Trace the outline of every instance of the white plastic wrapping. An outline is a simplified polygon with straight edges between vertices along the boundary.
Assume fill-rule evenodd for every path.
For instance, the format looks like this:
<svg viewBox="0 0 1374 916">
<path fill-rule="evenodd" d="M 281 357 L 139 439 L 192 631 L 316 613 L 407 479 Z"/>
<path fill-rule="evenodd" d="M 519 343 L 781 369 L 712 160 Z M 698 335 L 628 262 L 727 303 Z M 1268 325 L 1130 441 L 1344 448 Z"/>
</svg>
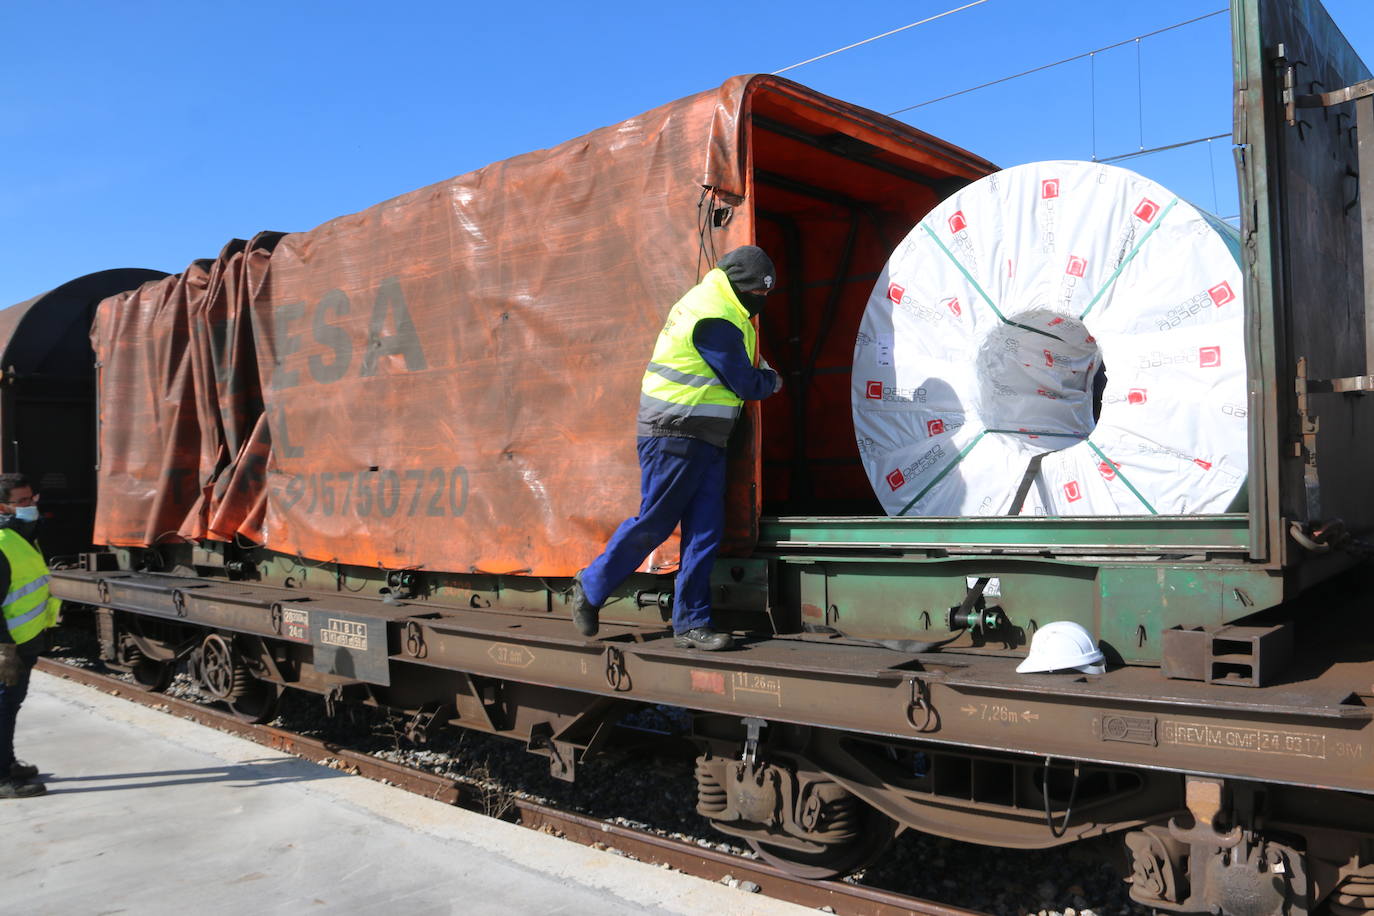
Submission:
<svg viewBox="0 0 1374 916">
<path fill-rule="evenodd" d="M 927 214 L 894 252 L 872 293 L 857 337 L 852 380 L 853 417 L 860 452 L 875 492 L 890 516 L 1006 515 L 1033 455 L 1048 452 L 1020 513 L 1056 515 L 1172 515 L 1223 513 L 1241 491 L 1247 475 L 1247 408 L 1241 276 L 1237 232 L 1148 179 L 1122 168 L 1061 160 L 1030 164 L 993 174 L 965 188 Z M 1106 367 L 1099 419 L 1093 422 L 1093 378 Z"/>
</svg>

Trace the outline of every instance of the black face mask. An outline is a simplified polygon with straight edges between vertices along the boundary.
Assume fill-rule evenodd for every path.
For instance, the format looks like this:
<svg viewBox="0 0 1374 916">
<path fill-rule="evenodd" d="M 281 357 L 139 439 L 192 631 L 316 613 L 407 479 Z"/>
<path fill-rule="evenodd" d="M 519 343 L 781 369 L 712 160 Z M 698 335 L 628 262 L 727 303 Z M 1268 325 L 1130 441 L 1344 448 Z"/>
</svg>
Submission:
<svg viewBox="0 0 1374 916">
<path fill-rule="evenodd" d="M 0 514 L 0 529 L 8 528 L 15 531 L 29 541 L 33 541 L 39 524 L 36 520 L 30 521 L 20 520 L 9 514 Z"/>
<path fill-rule="evenodd" d="M 762 310 L 767 300 L 766 294 L 760 294 L 754 293 L 742 292 L 737 294 L 741 303 L 746 309 L 751 317 L 759 314 Z"/>
</svg>

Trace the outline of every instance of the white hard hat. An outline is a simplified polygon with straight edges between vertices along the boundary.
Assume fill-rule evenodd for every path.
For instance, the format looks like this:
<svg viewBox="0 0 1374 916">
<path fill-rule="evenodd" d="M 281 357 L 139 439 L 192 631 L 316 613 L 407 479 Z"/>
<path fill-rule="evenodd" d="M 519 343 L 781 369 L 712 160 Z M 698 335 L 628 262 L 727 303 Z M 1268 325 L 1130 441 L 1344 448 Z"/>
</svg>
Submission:
<svg viewBox="0 0 1374 916">
<path fill-rule="evenodd" d="M 1085 673 L 1099 674 L 1104 672 L 1104 656 L 1088 632 L 1079 624 L 1069 621 L 1054 621 L 1036 630 L 1032 639 L 1029 654 L 1016 668 L 1017 673 L 1045 672 L 1071 669 Z"/>
</svg>

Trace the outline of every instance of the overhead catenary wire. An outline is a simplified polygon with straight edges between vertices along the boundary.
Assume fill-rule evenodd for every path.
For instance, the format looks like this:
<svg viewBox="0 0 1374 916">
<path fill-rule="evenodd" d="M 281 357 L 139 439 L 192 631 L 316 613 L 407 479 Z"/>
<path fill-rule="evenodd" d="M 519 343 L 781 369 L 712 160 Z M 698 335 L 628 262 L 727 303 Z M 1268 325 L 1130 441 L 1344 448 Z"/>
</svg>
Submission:
<svg viewBox="0 0 1374 916">
<path fill-rule="evenodd" d="M 1086 58 L 1090 58 L 1096 54 L 1111 50 L 1205 20 L 1228 12 L 1230 8 L 1223 8 L 1105 46 L 1058 60 L 961 90 L 888 112 L 888 116 L 893 116 L 957 97 L 973 92 Z"/>
<path fill-rule="evenodd" d="M 860 41 L 808 59 L 772 72 L 772 75 L 777 75 L 864 45 L 918 26 L 923 25 L 982 4 L 989 0 L 973 0 L 963 5 Z"/>
<path fill-rule="evenodd" d="M 1158 153 L 1190 146 L 1201 143 L 1208 143 L 1212 141 L 1232 136 L 1231 132 L 1228 132 L 1135 151 L 1104 158 L 1093 158 L 1095 162 L 1106 163 L 1117 162 L 1142 157 Z"/>
</svg>

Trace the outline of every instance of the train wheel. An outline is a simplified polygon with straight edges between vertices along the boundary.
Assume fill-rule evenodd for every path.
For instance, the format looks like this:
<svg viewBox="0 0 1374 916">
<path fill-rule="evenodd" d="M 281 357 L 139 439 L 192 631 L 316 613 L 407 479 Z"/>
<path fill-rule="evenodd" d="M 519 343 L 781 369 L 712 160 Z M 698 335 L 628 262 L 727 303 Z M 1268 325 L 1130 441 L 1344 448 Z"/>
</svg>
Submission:
<svg viewBox="0 0 1374 916">
<path fill-rule="evenodd" d="M 270 720 L 275 712 L 277 693 L 275 685 L 261 681 L 254 677 L 230 639 L 213 633 L 206 636 L 199 650 L 196 667 L 201 687 L 214 699 L 224 702 L 236 718 L 257 724 Z"/>
<path fill-rule="evenodd" d="M 141 656 L 130 668 L 134 683 L 139 689 L 149 692 L 164 692 L 170 684 L 175 674 L 175 663 L 168 661 L 158 661 Z"/>
<path fill-rule="evenodd" d="M 230 698 L 226 702 L 233 715 L 242 721 L 254 724 L 260 724 L 269 721 L 275 716 L 278 698 L 278 692 L 275 686 L 255 679 L 242 695 Z"/>
<path fill-rule="evenodd" d="M 851 873 L 874 861 L 888 845 L 896 834 L 896 823 L 886 816 L 868 807 L 863 827 L 854 839 L 813 853 L 794 850 L 757 840 L 748 840 L 749 845 L 764 861 L 793 876 L 813 880 L 827 879 Z"/>
</svg>

